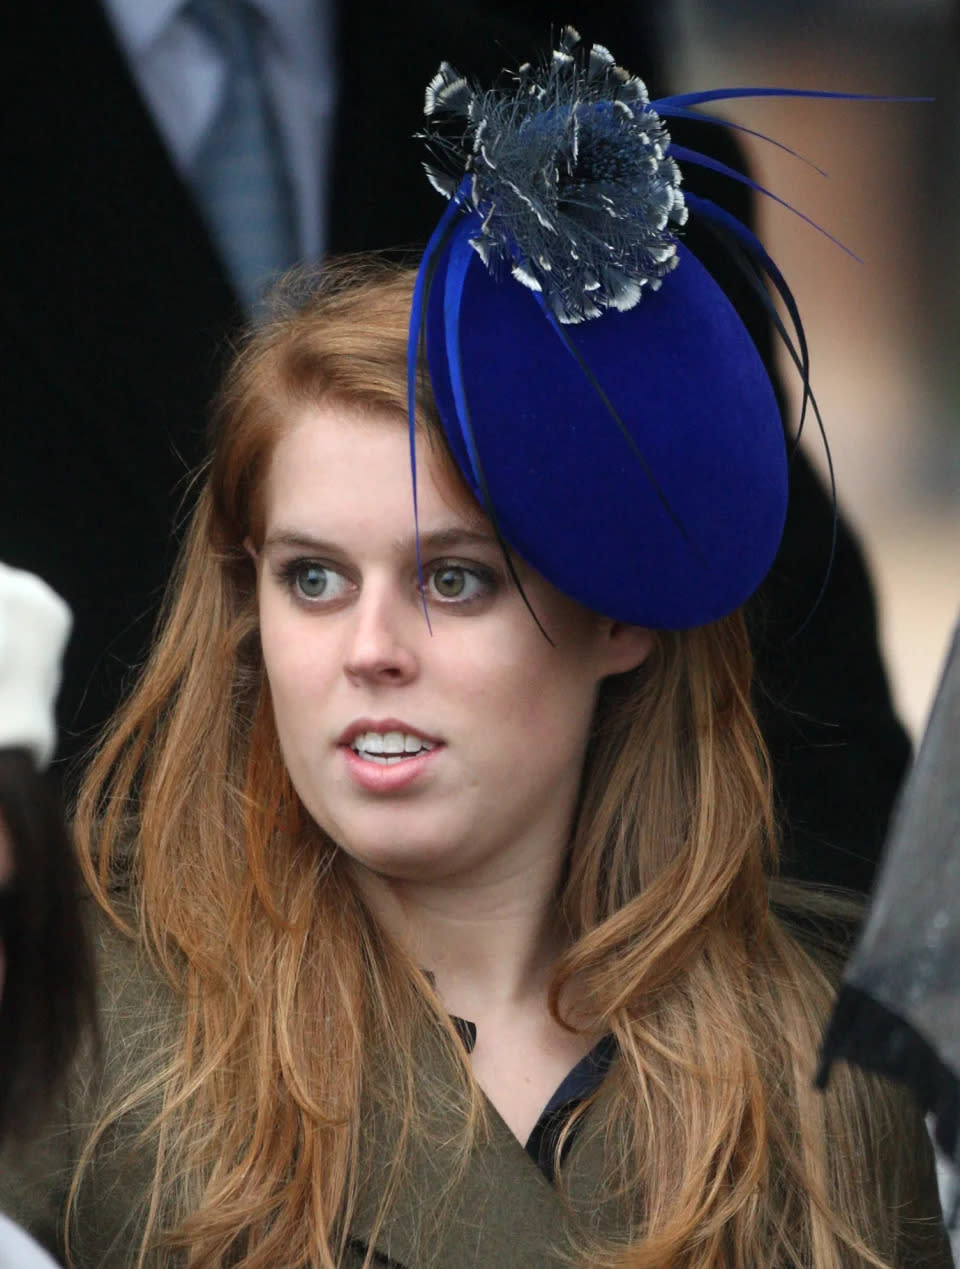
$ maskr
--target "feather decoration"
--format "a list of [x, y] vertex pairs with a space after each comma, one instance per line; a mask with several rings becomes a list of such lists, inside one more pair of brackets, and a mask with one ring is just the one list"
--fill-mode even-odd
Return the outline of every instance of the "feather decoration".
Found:
[[[529, 63], [506, 75], [506, 86], [484, 90], [476, 87], [445, 61], [425, 91], [426, 139], [434, 160], [424, 164], [429, 180], [440, 193], [479, 215], [481, 225], [471, 244], [494, 274], [509, 271], [520, 283], [543, 295], [548, 308], [561, 323], [574, 323], [600, 316], [605, 309], [628, 310], [640, 301], [644, 289], [656, 290], [676, 264], [677, 233], [689, 215], [677, 158], [721, 173], [778, 202], [853, 255], [816, 223], [750, 178], [698, 152], [672, 146], [666, 119], [691, 116], [714, 124], [726, 123], [695, 108], [717, 102], [769, 97], [886, 102], [931, 100], [817, 90], [763, 87], [737, 87], [666, 96], [650, 101], [644, 82], [619, 66], [605, 46], [585, 43], [573, 26], [566, 26], [551, 59], [537, 69]], [[726, 124], [794, 154], [786, 145], [742, 125]]]
[[[439, 191], [478, 212], [482, 224], [471, 244], [493, 271], [509, 270], [518, 281], [541, 294], [560, 323], [575, 323], [597, 316], [605, 309], [629, 310], [640, 300], [644, 287], [655, 289], [676, 263], [676, 229], [687, 219], [678, 166], [668, 154], [670, 139], [662, 120], [651, 107], [643, 82], [617, 66], [608, 50], [598, 44], [586, 49], [574, 29], [567, 27], [551, 60], [539, 73], [527, 63], [513, 75], [506, 89], [476, 90], [446, 62], [425, 90], [425, 114], [434, 126], [425, 134], [436, 161], [425, 165], [429, 179]], [[444, 116], [454, 127], [435, 127], [436, 116]]]
[[[407, 350], [407, 408], [409, 452], [411, 473], [417, 573], [424, 616], [428, 630], [432, 633], [423, 572], [419, 523], [418, 478], [416, 451], [416, 387], [420, 374], [425, 372], [425, 311], [438, 260], [453, 238], [459, 210], [457, 200], [452, 200], [430, 238], [424, 253], [423, 264], [418, 272], [412, 297]], [[468, 405], [461, 384], [458, 389], [458, 418], [479, 489], [480, 497], [500, 548], [510, 577], [533, 620], [549, 644], [553, 645], [553, 640], [533, 608], [521, 582], [491, 499], [470, 424]], [[458, 342], [457, 319], [459, 315], [459, 300], [446, 305], [450, 336], [455, 347]]]

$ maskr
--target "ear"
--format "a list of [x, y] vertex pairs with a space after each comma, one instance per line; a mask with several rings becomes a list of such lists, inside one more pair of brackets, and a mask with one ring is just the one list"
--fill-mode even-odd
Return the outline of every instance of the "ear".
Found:
[[602, 677], [624, 673], [637, 668], [646, 660], [653, 648], [657, 633], [651, 628], [633, 625], [617, 621], [608, 621], [603, 634], [603, 641], [601, 649]]

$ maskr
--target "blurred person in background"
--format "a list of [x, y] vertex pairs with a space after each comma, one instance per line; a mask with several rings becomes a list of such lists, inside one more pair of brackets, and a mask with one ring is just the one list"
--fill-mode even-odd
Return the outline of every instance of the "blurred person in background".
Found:
[[[0, 563], [0, 1137], [5, 1144], [28, 1137], [47, 1111], [93, 1013], [92, 965], [79, 902], [79, 873], [56, 790], [46, 771], [55, 743], [53, 707], [60, 676], [60, 664], [70, 625], [70, 612], [62, 601], [40, 578]], [[53, 1264], [37, 1245], [0, 1213], [0, 1264], [6, 1269], [25, 1269]], [[16, 1157], [16, 1149], [8, 1151], [7, 1168]]]

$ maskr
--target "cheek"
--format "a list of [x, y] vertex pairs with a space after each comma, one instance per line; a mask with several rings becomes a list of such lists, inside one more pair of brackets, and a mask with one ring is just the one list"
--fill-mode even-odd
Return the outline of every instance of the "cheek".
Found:
[[560, 758], [581, 753], [590, 726], [598, 688], [591, 677], [583, 672], [582, 663], [576, 655], [560, 656], [535, 632], [537, 643], [516, 636], [502, 650], [503, 656], [496, 656], [497, 644], [487, 644], [483, 654], [457, 664], [457, 681], [449, 688], [463, 701], [472, 717], [483, 720], [483, 733], [513, 755], [519, 751], [526, 758], [548, 752]]
[[307, 722], [308, 707], [315, 707], [317, 696], [328, 689], [330, 657], [317, 637], [317, 632], [308, 621], [291, 619], [291, 614], [269, 600], [261, 604], [260, 615], [261, 648], [279, 732], [286, 733]]

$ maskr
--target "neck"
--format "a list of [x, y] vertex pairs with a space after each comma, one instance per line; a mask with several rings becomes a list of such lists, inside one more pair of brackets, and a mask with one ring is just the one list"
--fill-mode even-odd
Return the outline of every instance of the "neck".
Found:
[[528, 1007], [535, 1000], [544, 1000], [553, 965], [567, 943], [557, 917], [555, 896], [561, 873], [558, 859], [529, 862], [518, 872], [479, 884], [477, 880], [422, 883], [392, 879], [358, 868], [358, 879], [365, 898], [379, 923], [434, 977], [438, 992], [451, 1014], [475, 1020]]

